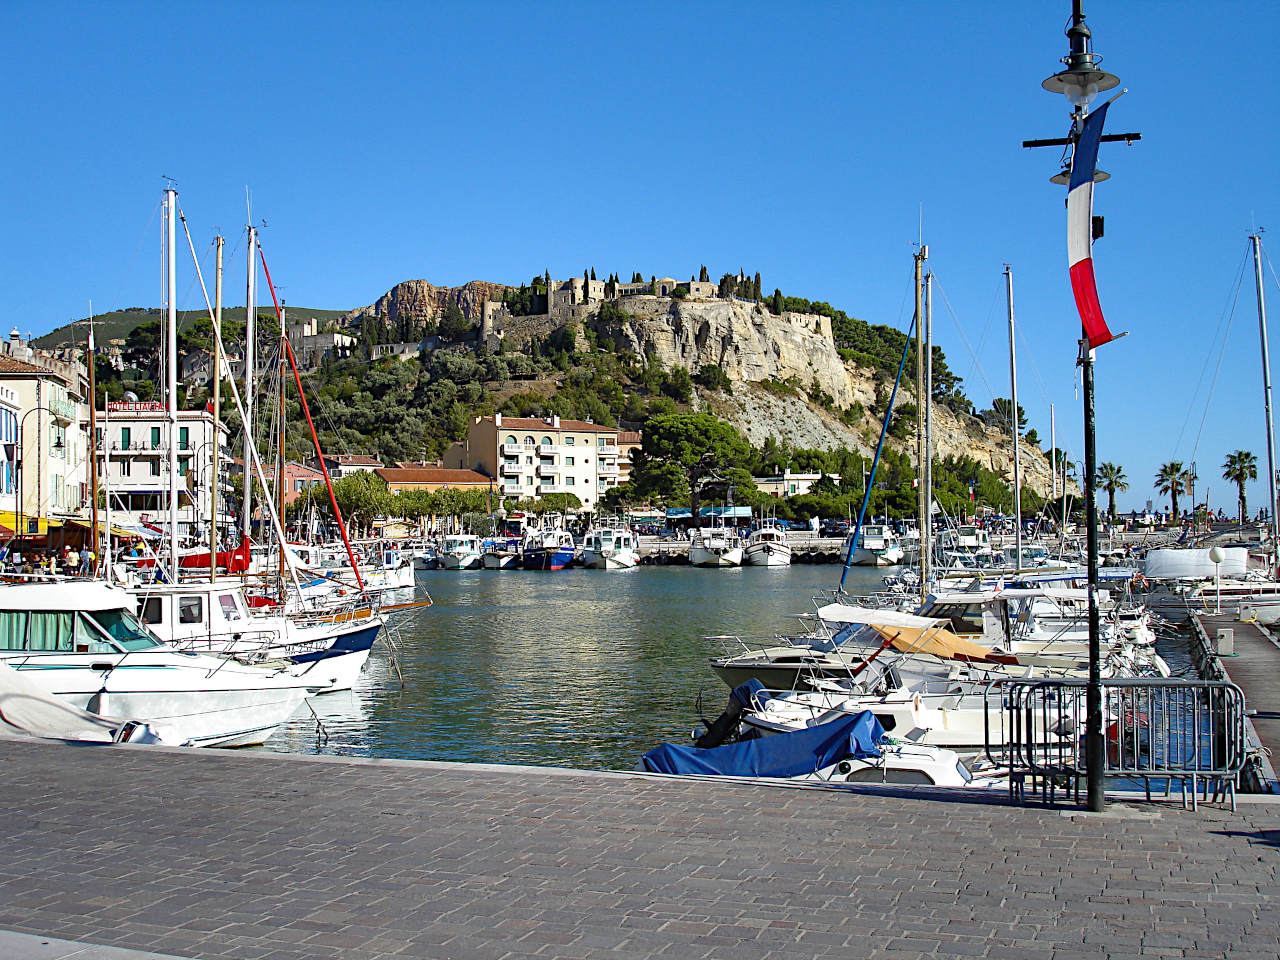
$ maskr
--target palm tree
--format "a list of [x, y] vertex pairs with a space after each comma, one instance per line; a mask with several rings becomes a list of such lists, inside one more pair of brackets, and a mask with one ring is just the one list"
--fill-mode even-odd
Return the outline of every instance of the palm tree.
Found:
[[1098, 473], [1102, 487], [1109, 495], [1108, 515], [1110, 522], [1114, 523], [1116, 516], [1115, 498], [1117, 492], [1126, 491], [1129, 487], [1123, 468], [1110, 462], [1104, 462], [1098, 466]]
[[1171, 497], [1172, 513], [1175, 524], [1179, 522], [1180, 516], [1178, 509], [1178, 497], [1183, 490], [1187, 481], [1188, 473], [1183, 463], [1179, 461], [1171, 461], [1162, 465], [1155, 478], [1155, 489], [1162, 494], [1167, 494]]
[[1239, 522], [1244, 525], [1246, 519], [1247, 511], [1245, 485], [1248, 480], [1257, 480], [1257, 457], [1251, 453], [1243, 450], [1237, 450], [1226, 457], [1222, 466], [1223, 472], [1223, 478], [1236, 484], [1238, 492]]

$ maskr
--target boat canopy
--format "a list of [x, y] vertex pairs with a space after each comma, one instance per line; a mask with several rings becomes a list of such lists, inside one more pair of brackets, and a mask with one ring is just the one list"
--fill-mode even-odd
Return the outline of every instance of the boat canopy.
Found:
[[71, 581], [50, 583], [19, 583], [0, 586], [0, 611], [96, 611], [126, 609], [132, 611], [134, 607], [133, 597], [122, 589], [100, 581]]
[[915, 628], [923, 628], [946, 622], [944, 619], [925, 617], [903, 612], [885, 609], [876, 609], [846, 604], [832, 603], [818, 608], [816, 616], [827, 623], [860, 624], [864, 625], [875, 624], [887, 626]]
[[827, 723], [793, 732], [781, 733], [712, 748], [700, 748], [666, 743], [645, 754], [642, 759], [642, 768], [648, 772], [669, 774], [780, 778], [804, 776], [847, 759], [859, 759], [881, 756], [878, 744], [884, 734], [881, 724], [869, 710], [856, 715], [842, 717]]
[[986, 661], [994, 658], [994, 651], [963, 639], [944, 627], [911, 628], [907, 627], [893, 627], [872, 623], [872, 627], [899, 652], [935, 656], [940, 658], [970, 661]]

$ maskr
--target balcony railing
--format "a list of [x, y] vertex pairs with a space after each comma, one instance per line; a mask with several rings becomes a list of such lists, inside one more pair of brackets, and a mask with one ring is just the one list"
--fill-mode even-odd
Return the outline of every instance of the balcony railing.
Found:
[[545, 462], [539, 464], [537, 471], [539, 477], [547, 477], [558, 476], [561, 472], [561, 467], [557, 464]]
[[524, 451], [525, 447], [519, 443], [504, 443], [500, 445], [500, 453], [505, 456], [518, 456]]
[[555, 494], [565, 492], [566, 488], [560, 484], [542, 484], [536, 489], [539, 495]]
[[502, 483], [500, 488], [503, 495], [520, 494], [522, 490], [521, 484], [517, 481], [508, 481]]
[[609, 463], [601, 460], [598, 466], [598, 471], [600, 475], [611, 476], [619, 474], [619, 466], [615, 463]]
[[508, 476], [518, 476], [521, 471], [521, 466], [519, 462], [505, 462], [500, 465], [499, 470], [500, 474]]

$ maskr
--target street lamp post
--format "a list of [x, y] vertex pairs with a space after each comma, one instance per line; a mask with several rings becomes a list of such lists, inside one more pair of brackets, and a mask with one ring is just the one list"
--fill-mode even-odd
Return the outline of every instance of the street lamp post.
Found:
[[[1082, 371], [1084, 419], [1084, 482], [1088, 567], [1089, 668], [1086, 695], [1085, 764], [1086, 768], [1088, 809], [1099, 813], [1105, 805], [1104, 778], [1105, 749], [1102, 712], [1100, 626], [1097, 602], [1098, 578], [1098, 532], [1097, 523], [1094, 371], [1094, 350], [1087, 330], [1081, 340], [1078, 364]], [[1066, 138], [1024, 141], [1023, 147], [1061, 146], [1069, 150], [1070, 163], [1050, 181], [1068, 185], [1075, 165], [1075, 151], [1084, 131], [1089, 105], [1098, 93], [1119, 86], [1119, 78], [1100, 69], [1101, 58], [1092, 51], [1091, 32], [1086, 24], [1081, 0], [1073, 0], [1072, 20], [1066, 31], [1071, 49], [1062, 62], [1066, 67], [1042, 82], [1044, 90], [1065, 95], [1072, 107], [1070, 132]], [[1138, 133], [1101, 136], [1089, 145], [1096, 155], [1096, 143], [1123, 140], [1130, 143], [1141, 138]], [[1095, 217], [1083, 224], [1086, 241], [1101, 236], [1101, 218]], [[1108, 178], [1107, 174], [1097, 169], [1091, 172], [1094, 183]], [[1085, 306], [1079, 303], [1083, 326]]]

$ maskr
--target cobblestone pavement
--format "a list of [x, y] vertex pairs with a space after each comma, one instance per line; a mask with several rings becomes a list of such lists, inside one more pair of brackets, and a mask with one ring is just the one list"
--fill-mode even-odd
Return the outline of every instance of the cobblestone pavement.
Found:
[[936, 792], [856, 793], [508, 768], [138, 748], [86, 748], [0, 740], [0, 792], [6, 816], [0, 856], [0, 929], [199, 958], [613, 958], [930, 957], [1051, 958], [1197, 957], [1276, 958], [1280, 951], [1280, 805], [1242, 804], [1240, 812], [1126, 804], [1099, 816], [953, 799]]

